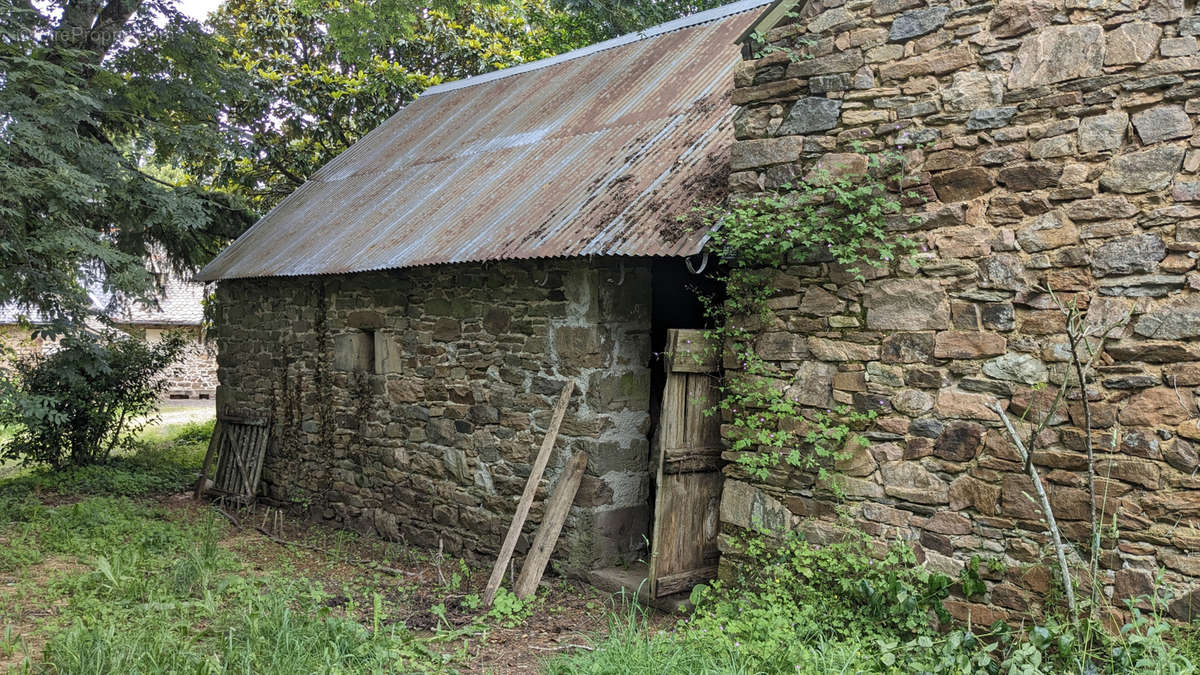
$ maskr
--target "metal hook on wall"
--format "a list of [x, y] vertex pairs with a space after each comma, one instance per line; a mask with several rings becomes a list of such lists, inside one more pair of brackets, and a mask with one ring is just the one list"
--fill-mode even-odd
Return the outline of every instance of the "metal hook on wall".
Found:
[[686, 257], [684, 258], [685, 266], [691, 274], [696, 275], [703, 273], [707, 266], [709, 259], [709, 253], [706, 251], [702, 253], [702, 257], [699, 268], [696, 268], [693, 264], [690, 258]]
[[540, 287], [544, 287], [548, 284], [550, 273], [548, 267], [545, 271], [545, 276], [540, 282], [535, 280], [532, 282], [536, 285]]

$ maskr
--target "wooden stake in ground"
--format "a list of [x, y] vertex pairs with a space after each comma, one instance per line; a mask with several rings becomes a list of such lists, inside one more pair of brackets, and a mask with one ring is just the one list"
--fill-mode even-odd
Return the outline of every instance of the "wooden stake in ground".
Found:
[[504, 572], [511, 558], [536, 493], [537, 488], [554, 446], [574, 385], [573, 381], [568, 380], [553, 411], [552, 418], [545, 438], [533, 465], [522, 496], [511, 524], [500, 551], [482, 599], [484, 606], [490, 606], [503, 579]]
[[534, 593], [547, 565], [576, 494], [585, 471], [588, 457], [586, 452], [579, 452], [570, 460], [560, 476], [552, 494], [548, 501], [542, 521], [535, 535], [531, 549], [524, 562], [522, 570], [514, 587], [514, 593], [519, 598], [526, 598]]

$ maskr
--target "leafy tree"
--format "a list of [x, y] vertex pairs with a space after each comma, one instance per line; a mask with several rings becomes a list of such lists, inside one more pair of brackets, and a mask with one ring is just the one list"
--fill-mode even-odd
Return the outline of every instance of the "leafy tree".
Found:
[[309, 175], [407, 104], [429, 86], [542, 58], [584, 44], [585, 36], [572, 34], [567, 17], [541, 0], [520, 0], [510, 3], [473, 2], [460, 5], [438, 5], [414, 9], [390, 0], [359, 2], [336, 0], [229, 0], [209, 19], [228, 67], [249, 77], [250, 86], [224, 101], [222, 116], [227, 145], [216, 155], [204, 148], [189, 158], [191, 170], [245, 196], [262, 213], [302, 184]]
[[179, 358], [190, 339], [182, 333], [170, 333], [154, 346], [114, 331], [103, 333], [80, 332], [63, 337], [56, 352], [48, 356], [34, 355], [16, 361], [13, 371], [0, 381], [0, 426], [11, 425], [15, 430], [10, 438], [0, 442], [0, 457], [56, 467], [92, 464], [107, 459], [114, 449], [126, 447], [154, 410], [165, 382], [159, 374]]
[[85, 288], [96, 283], [124, 296], [143, 297], [154, 287], [144, 261], [152, 253], [163, 252], [181, 269], [201, 264], [249, 223], [248, 213], [227, 196], [197, 184], [181, 184], [161, 179], [153, 170], [156, 157], [169, 156], [181, 148], [217, 147], [216, 100], [234, 84], [224, 75], [209, 34], [175, 10], [169, 0], [0, 0], [0, 186], [0, 304], [15, 304], [52, 319], [81, 319], [90, 305]]

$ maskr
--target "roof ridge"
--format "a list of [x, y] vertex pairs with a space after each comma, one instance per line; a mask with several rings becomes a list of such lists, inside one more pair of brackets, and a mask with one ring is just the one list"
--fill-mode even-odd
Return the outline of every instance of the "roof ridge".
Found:
[[556, 65], [589, 55], [717, 20], [768, 5], [780, 0], [740, 0], [735, 2], [650, 27], [638, 32], [630, 33], [554, 56], [501, 69], [492, 72], [443, 83], [427, 89], [419, 95], [425, 97], [456, 90]]

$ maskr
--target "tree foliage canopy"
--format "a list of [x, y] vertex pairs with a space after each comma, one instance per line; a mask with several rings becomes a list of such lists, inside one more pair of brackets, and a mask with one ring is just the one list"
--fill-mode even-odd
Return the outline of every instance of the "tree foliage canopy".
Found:
[[229, 195], [213, 192], [199, 182], [173, 183], [157, 177], [154, 165], [181, 148], [215, 147], [223, 140], [214, 133], [218, 98], [231, 87], [211, 46], [212, 38], [164, 0], [67, 0], [33, 4], [19, 0], [2, 0], [6, 6], [0, 12], [0, 201], [0, 304], [16, 304], [50, 318], [80, 318], [89, 304], [85, 288], [91, 283], [137, 298], [153, 287], [143, 260], [153, 252], [163, 252], [180, 267], [196, 266], [247, 225], [250, 216]]
[[718, 4], [710, 0], [295, 0], [227, 0], [204, 26], [182, 15], [170, 0], [0, 0], [0, 186], [0, 305], [15, 304], [44, 317], [79, 321], [90, 306], [87, 288], [100, 286], [123, 297], [144, 297], [154, 288], [146, 258], [163, 255], [180, 271], [196, 268], [327, 162], [432, 85], [545, 57]]

